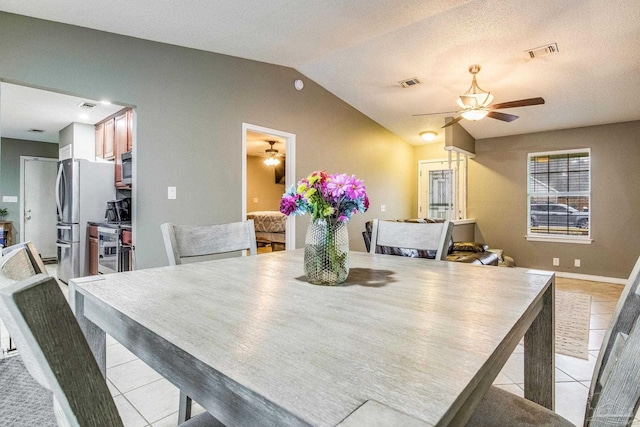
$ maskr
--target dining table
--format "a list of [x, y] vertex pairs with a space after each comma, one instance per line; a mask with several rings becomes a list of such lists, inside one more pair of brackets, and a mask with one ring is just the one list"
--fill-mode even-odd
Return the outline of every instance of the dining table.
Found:
[[304, 248], [250, 256], [241, 256], [74, 279], [70, 281], [70, 302], [99, 366], [106, 373], [106, 337], [107, 333], [226, 425], [295, 426], [427, 426], [464, 425], [522, 339], [524, 347], [524, 397], [554, 410], [554, 274], [543, 270], [488, 266], [350, 251], [348, 280], [337, 286], [321, 286], [308, 283], [304, 274]]

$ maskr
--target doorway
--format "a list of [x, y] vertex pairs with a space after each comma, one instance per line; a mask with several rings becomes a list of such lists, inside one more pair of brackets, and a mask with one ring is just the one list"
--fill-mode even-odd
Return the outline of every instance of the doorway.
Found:
[[[280, 198], [286, 189], [295, 184], [295, 134], [251, 124], [242, 123], [242, 220], [247, 219], [247, 213], [258, 210], [268, 217], [270, 212], [274, 213], [278, 212]], [[261, 194], [249, 194], [249, 180], [250, 164], [258, 164], [263, 168], [267, 168], [268, 175], [263, 180], [268, 187], [263, 187], [256, 191], [253, 185], [252, 190]], [[286, 229], [284, 241], [284, 249], [289, 250], [295, 249], [295, 217], [289, 215], [286, 219]], [[269, 244], [276, 243], [271, 249], [277, 246], [281, 239], [281, 235], [266, 235], [257, 236], [259, 240], [263, 240]], [[264, 162], [268, 158], [274, 158], [277, 162]], [[265, 203], [264, 197], [269, 197], [269, 202]]]
[[20, 156], [20, 234], [22, 242], [31, 241], [39, 251], [43, 260], [55, 259], [57, 255], [56, 240], [56, 206], [54, 190], [57, 168], [57, 159], [26, 156]]
[[423, 218], [452, 220], [457, 220], [466, 218], [466, 157], [457, 155], [455, 159], [443, 159], [424, 161], [420, 161], [418, 167], [418, 217]]

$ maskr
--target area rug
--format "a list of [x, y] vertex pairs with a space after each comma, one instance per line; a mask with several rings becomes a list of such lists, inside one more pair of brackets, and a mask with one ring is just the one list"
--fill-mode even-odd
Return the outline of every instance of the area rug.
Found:
[[591, 296], [575, 293], [556, 291], [555, 296], [555, 318], [556, 332], [555, 337], [556, 353], [588, 360], [588, 349]]
[[0, 359], [0, 425], [16, 427], [57, 427], [54, 413], [52, 393], [45, 389], [31, 377], [19, 356], [13, 356]]

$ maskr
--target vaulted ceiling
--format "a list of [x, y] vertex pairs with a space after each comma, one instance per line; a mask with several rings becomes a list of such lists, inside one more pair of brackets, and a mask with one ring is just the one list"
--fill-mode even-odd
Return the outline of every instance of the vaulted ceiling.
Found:
[[[474, 122], [462, 120], [461, 124], [475, 139], [635, 120], [640, 120], [640, 5], [637, 0], [621, 0], [614, 3], [604, 0], [282, 0], [183, 0], [178, 2], [151, 0], [29, 0], [1, 0], [0, 10], [151, 40], [292, 67], [413, 145], [425, 143], [417, 136], [421, 131], [436, 130], [440, 141], [444, 134], [440, 128], [446, 116], [457, 116], [455, 99], [469, 88], [471, 77], [466, 68], [472, 64], [481, 64], [478, 85], [495, 96], [495, 103], [542, 96], [546, 104], [501, 110], [521, 117], [510, 123], [487, 118]], [[532, 59], [527, 50], [557, 42], [558, 52]], [[404, 89], [397, 82], [417, 77], [422, 83]], [[414, 117], [418, 113], [452, 112], [441, 115]]]

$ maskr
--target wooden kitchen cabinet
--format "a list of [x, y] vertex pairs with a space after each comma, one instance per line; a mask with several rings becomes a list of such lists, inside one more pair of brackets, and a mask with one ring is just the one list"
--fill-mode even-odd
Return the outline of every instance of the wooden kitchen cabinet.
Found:
[[116, 156], [115, 155], [115, 118], [112, 118], [103, 123], [104, 129], [103, 138], [103, 158], [106, 160], [114, 160]]
[[132, 127], [133, 123], [133, 111], [134, 110], [130, 109], [126, 111], [127, 117], [127, 124], [128, 134], [127, 143], [127, 147], [126, 152], [131, 151], [133, 147], [133, 140], [132, 142], [133, 131]]
[[95, 126], [95, 158], [104, 158], [104, 125], [105, 124], [101, 123]]
[[118, 188], [130, 188], [130, 184], [122, 184], [122, 161], [121, 154], [125, 152], [129, 151], [131, 137], [129, 120], [130, 116], [129, 111], [128, 111], [116, 117], [115, 118], [115, 186]]
[[98, 275], [99, 246], [99, 243], [97, 226], [87, 226], [88, 230], [89, 250], [89, 275]]

